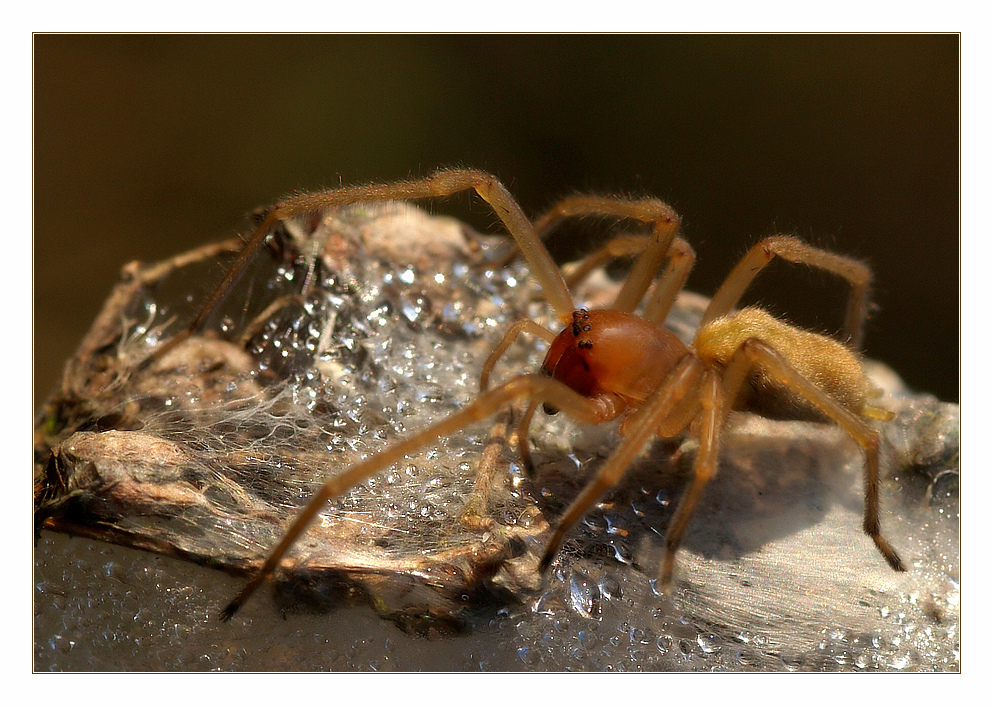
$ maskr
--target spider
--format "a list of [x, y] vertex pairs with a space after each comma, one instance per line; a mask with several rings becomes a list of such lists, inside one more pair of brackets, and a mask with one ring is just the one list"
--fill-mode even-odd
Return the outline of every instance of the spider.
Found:
[[[810, 246], [791, 236], [769, 236], [752, 247], [729, 274], [707, 307], [691, 344], [685, 344], [662, 325], [696, 260], [692, 248], [679, 234], [680, 218], [660, 199], [575, 196], [563, 199], [532, 224], [510, 193], [494, 176], [475, 169], [442, 170], [422, 179], [342, 188], [290, 197], [269, 210], [230, 270], [187, 330], [157, 348], [152, 361], [197, 331], [233, 286], [238, 274], [260, 249], [275, 226], [288, 218], [363, 202], [443, 197], [471, 190], [490, 205], [514, 239], [562, 326], [558, 333], [529, 320], [514, 323], [481, 368], [480, 395], [458, 411], [330, 478], [301, 510], [257, 572], [220, 615], [228, 621], [281, 560], [329, 500], [418, 449], [523, 401], [528, 405], [518, 424], [519, 452], [529, 469], [528, 431], [536, 409], [563, 413], [583, 425], [619, 420], [620, 443], [557, 521], [538, 567], [546, 571], [569, 529], [620, 479], [651, 438], [692, 434], [699, 439], [691, 480], [666, 531], [658, 585], [669, 588], [681, 539], [704, 489], [716, 470], [723, 426], [733, 408], [772, 416], [835, 422], [859, 445], [865, 454], [863, 528], [894, 571], [906, 570], [897, 552], [881, 533], [879, 518], [879, 435], [867, 420], [892, 417], [871, 403], [872, 392], [857, 355], [866, 311], [871, 272], [864, 263]], [[742, 295], [763, 267], [776, 257], [834, 272], [852, 285], [843, 328], [847, 343], [789, 325], [757, 307], [735, 310]], [[565, 278], [541, 240], [564, 219], [596, 215], [632, 220], [651, 225], [651, 234], [615, 238], [569, 273], [573, 284], [610, 258], [638, 256], [610, 309], [577, 310]], [[522, 333], [544, 339], [549, 345], [540, 372], [519, 374], [491, 389], [488, 380], [498, 359]], [[644, 299], [642, 314], [633, 313]]]

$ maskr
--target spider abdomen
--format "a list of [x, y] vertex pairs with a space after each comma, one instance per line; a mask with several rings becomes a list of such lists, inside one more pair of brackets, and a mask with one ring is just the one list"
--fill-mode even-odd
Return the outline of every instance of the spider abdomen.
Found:
[[[700, 359], [723, 368], [747, 339], [758, 339], [772, 347], [790, 363], [797, 372], [849, 410], [861, 415], [866, 405], [869, 386], [858, 355], [835, 339], [786, 324], [759, 307], [749, 307], [704, 325], [696, 336], [694, 347]], [[794, 391], [780, 384], [759, 367], [751, 377], [735, 404], [735, 408], [746, 408], [768, 417], [795, 419], [824, 419], [822, 415]]]

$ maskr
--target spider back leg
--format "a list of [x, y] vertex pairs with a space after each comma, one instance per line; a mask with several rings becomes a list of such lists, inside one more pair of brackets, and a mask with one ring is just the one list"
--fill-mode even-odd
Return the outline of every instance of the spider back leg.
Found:
[[799, 373], [784, 356], [767, 343], [756, 338], [749, 338], [742, 343], [732, 355], [725, 368], [723, 387], [724, 398], [730, 402], [736, 398], [751, 373], [759, 369], [779, 384], [805, 399], [825, 416], [840, 426], [862, 449], [865, 455], [864, 478], [864, 508], [863, 529], [871, 538], [882, 555], [895, 571], [905, 571], [905, 567], [897, 552], [881, 532], [879, 517], [879, 434], [856, 413]]
[[752, 247], [733, 269], [712, 299], [700, 322], [702, 326], [717, 318], [728, 315], [734, 310], [747, 288], [763, 268], [776, 257], [795, 263], [802, 263], [834, 273], [846, 279], [851, 285], [844, 326], [844, 336], [849, 346], [855, 351], [861, 348], [864, 324], [867, 315], [868, 299], [872, 276], [871, 270], [865, 263], [805, 244], [797, 238], [790, 236], [773, 236], [764, 239]]

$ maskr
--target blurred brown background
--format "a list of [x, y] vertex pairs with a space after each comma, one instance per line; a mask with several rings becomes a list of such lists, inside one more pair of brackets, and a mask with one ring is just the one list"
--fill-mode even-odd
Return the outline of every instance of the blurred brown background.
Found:
[[[531, 214], [573, 191], [659, 195], [684, 215], [684, 232], [700, 256], [690, 287], [709, 294], [749, 245], [762, 236], [782, 231], [869, 261], [877, 272], [876, 310], [865, 336], [867, 353], [891, 364], [912, 386], [957, 402], [959, 381], [958, 36], [898, 35], [874, 36], [536, 36], [40, 36], [35, 37], [34, 337], [35, 406], [48, 394], [126, 261], [159, 259], [239, 230], [243, 214], [295, 190], [426, 174], [438, 166], [465, 165], [496, 172]], [[828, 329], [840, 324], [844, 292], [828, 277], [780, 267], [764, 275], [755, 297], [798, 323]], [[431, 206], [491, 228], [495, 220], [480, 202], [464, 198]], [[565, 257], [590, 227], [561, 232], [555, 254]]]

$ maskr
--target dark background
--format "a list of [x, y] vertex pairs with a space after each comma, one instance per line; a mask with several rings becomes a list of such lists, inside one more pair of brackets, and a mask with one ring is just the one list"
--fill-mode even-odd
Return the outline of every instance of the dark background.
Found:
[[[683, 214], [684, 232], [699, 254], [690, 288], [710, 294], [737, 259], [761, 236], [783, 231], [869, 261], [876, 271], [875, 310], [866, 334], [866, 353], [891, 364], [911, 385], [955, 402], [959, 400], [958, 35], [527, 36], [50, 36], [34, 39], [34, 266], [35, 406], [46, 396], [116, 280], [121, 266], [132, 259], [156, 260], [238, 231], [245, 213], [295, 190], [424, 175], [439, 166], [468, 165], [497, 173], [532, 215], [572, 191], [658, 195]], [[829, 277], [779, 266], [763, 276], [755, 297], [799, 323], [829, 330], [840, 324], [844, 293]], [[463, 198], [431, 207], [467, 218], [482, 229], [496, 222], [479, 201]], [[563, 231], [553, 250], [560, 258], [581, 247], [573, 230]]]

